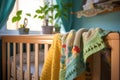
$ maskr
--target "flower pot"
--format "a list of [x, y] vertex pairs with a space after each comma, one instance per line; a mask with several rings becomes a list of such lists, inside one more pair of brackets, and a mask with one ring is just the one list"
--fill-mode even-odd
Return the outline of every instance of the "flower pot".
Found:
[[53, 26], [42, 26], [42, 33], [45, 34], [52, 34], [53, 32]]
[[19, 28], [18, 31], [19, 29], [19, 34], [29, 34], [29, 28]]
[[55, 32], [58, 33], [60, 32], [60, 27], [55, 27]]

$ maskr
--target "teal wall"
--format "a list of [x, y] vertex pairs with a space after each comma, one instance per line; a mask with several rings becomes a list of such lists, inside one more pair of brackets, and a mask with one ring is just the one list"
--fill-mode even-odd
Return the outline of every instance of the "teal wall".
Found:
[[113, 13], [100, 14], [96, 16], [92, 17], [83, 17], [75, 20], [73, 25], [75, 26], [73, 27], [74, 29], [85, 28], [89, 28], [94, 27], [92, 28], [97, 27], [99, 27], [106, 30], [117, 31], [119, 31], [120, 33], [120, 12], [111, 12]]
[[[73, 15], [73, 22], [71, 30], [72, 29], [76, 29], [77, 30], [81, 28], [89, 28], [87, 29], [92, 28], [99, 27], [106, 30], [117, 31], [119, 31], [120, 33], [120, 11], [118, 12], [113, 12], [109, 13], [101, 14], [91, 17], [85, 17], [77, 18], [76, 15]], [[82, 4], [83, 6], [82, 2], [83, 4], [82, 0], [77, 1], [79, 0], [73, 0], [73, 5], [74, 3], [73, 10], [71, 11], [77, 12], [75, 11], [80, 11], [82, 8]]]

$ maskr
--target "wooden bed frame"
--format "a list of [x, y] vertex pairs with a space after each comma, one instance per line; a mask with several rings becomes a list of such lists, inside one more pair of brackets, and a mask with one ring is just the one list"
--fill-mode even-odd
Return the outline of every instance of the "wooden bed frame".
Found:
[[[38, 62], [39, 64], [38, 59], [39, 59], [38, 54], [38, 45], [40, 44], [44, 44], [45, 46], [44, 51], [45, 49], [44, 56], [45, 57], [47, 52], [49, 48], [49, 44], [51, 44], [53, 39], [53, 36], [55, 35], [17, 35], [19, 36], [15, 35], [11, 35], [13, 36], [2, 36], [2, 60], [3, 80], [10, 80], [10, 64], [9, 66], [10, 62], [10, 43], [13, 43], [13, 50], [14, 62], [16, 62], [16, 49], [15, 50], [16, 46], [16, 43], [19, 43], [20, 57], [20, 72], [21, 76], [20, 74], [21, 79], [19, 80], [23, 80], [23, 66], [22, 68], [23, 64], [22, 59], [23, 59], [22, 54], [23, 50], [22, 52], [22, 46], [23, 48], [22, 44], [25, 43], [27, 44], [27, 72], [28, 76], [27, 74], [27, 79], [30, 80], [30, 57], [29, 52], [30, 54], [30, 48], [29, 48], [31, 43], [35, 45], [35, 80], [39, 80], [38, 69], [39, 71], [38, 66]], [[111, 80], [120, 80], [120, 34], [118, 33], [110, 33], [106, 38], [106, 40], [111, 48]], [[92, 57], [96, 60], [94, 60], [93, 71], [93, 80], [101, 80], [101, 59], [99, 55], [99, 54], [95, 55]], [[16, 63], [14, 65], [14, 80], [16, 80]]]

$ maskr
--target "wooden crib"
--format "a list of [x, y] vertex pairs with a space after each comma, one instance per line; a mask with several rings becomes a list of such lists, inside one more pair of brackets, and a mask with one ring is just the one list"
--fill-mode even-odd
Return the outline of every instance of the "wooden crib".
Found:
[[[31, 71], [30, 64], [31, 66], [30, 58], [31, 60], [30, 55], [30, 45], [33, 44], [35, 56], [35, 67], [34, 80], [39, 80], [39, 71], [38, 73], [39, 69], [39, 52], [41, 48], [39, 48], [40, 45], [44, 46], [44, 57], [46, 56], [49, 46], [52, 43], [53, 35], [18, 35], [20, 36], [15, 35], [13, 36], [3, 36], [2, 39], [2, 61], [3, 65], [2, 63], [3, 71], [3, 80], [7, 80], [5, 79], [10, 80], [11, 78], [11, 60], [10, 53], [11, 55], [10, 51], [11, 53], [10, 49], [11, 45], [10, 45], [12, 42], [13, 46], [13, 63], [14, 63], [12, 67], [13, 67], [13, 77], [14, 79], [12, 80], [24, 80], [23, 63], [23, 46], [24, 48], [23, 44], [27, 45], [26, 46], [27, 52], [26, 51], [27, 57], [27, 79], [25, 80], [33, 80], [29, 78], [31, 78]], [[18, 79], [17, 78], [17, 74], [16, 76], [17, 72], [16, 74], [17, 71], [16, 66], [17, 68], [16, 63], [16, 55], [17, 51], [20, 55], [20, 67], [19, 65], [20, 72], [19, 70], [20, 74], [19, 76], [21, 77]], [[17, 50], [15, 49], [18, 48]]]
[[[2, 36], [2, 60], [3, 80], [10, 80], [11, 78], [11, 70], [10, 70], [11, 68], [10, 63], [11, 65], [10, 50], [10, 43], [13, 43], [13, 57], [14, 55], [13, 60], [14, 64], [13, 65], [14, 69], [13, 71], [14, 79], [12, 80], [18, 80], [16, 75], [16, 52], [19, 52], [20, 54], [20, 78], [19, 80], [24, 80], [23, 69], [23, 61], [22, 63], [23, 57], [23, 43], [27, 44], [26, 45], [27, 53], [26, 51], [27, 55], [27, 80], [31, 80], [31, 73], [30, 64], [31, 66], [30, 59], [30, 44], [34, 44], [35, 56], [35, 76], [34, 80], [39, 80], [39, 67], [38, 69], [39, 65], [39, 61], [38, 58], [39, 60], [38, 54], [39, 56], [39, 51], [41, 48], [39, 50], [39, 45], [44, 44], [44, 57], [45, 57], [48, 50], [49, 46], [52, 42], [53, 38], [54, 35], [21, 35], [17, 36], [13, 35], [15, 36]], [[112, 52], [111, 50], [111, 80], [120, 80], [120, 37], [119, 33], [110, 33], [106, 38], [106, 40], [111, 48]], [[101, 80], [101, 58], [99, 54], [97, 54], [93, 56], [94, 61], [93, 66], [93, 71], [92, 76], [93, 74], [93, 79], [91, 80]], [[16, 50], [16, 45], [17, 47], [18, 45], [18, 50]], [[17, 45], [16, 44], [17, 42]]]

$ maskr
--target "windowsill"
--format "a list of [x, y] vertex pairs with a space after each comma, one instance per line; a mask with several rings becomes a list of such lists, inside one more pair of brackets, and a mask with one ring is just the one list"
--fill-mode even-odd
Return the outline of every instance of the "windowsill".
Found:
[[[20, 35], [18, 31], [16, 30], [6, 30], [4, 31], [0, 31], [0, 36], [7, 35]], [[42, 34], [42, 32], [40, 31], [31, 31], [30, 30], [29, 35], [32, 34]]]
[[[2, 36], [5, 36], [12, 35], [10, 36], [15, 35], [22, 35], [20, 34], [19, 33], [17, 30], [9, 30], [5, 31], [0, 31], [0, 40]], [[29, 34], [24, 34], [27, 35], [39, 35], [43, 33], [39, 31], [30, 31]]]

